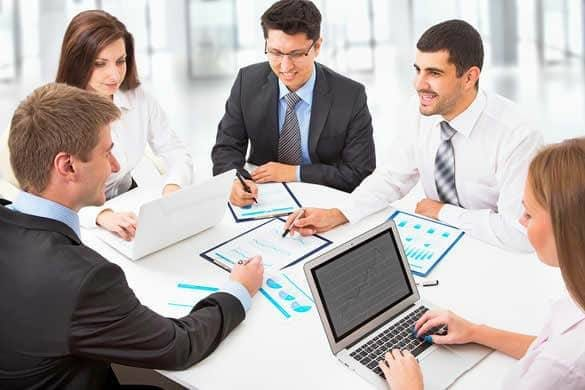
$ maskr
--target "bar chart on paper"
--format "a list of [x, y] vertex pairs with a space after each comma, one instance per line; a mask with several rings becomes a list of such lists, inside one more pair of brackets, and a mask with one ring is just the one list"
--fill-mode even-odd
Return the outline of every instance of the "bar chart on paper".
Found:
[[400, 211], [396, 211], [390, 218], [394, 220], [398, 229], [406, 256], [409, 262], [412, 271], [417, 275], [422, 276], [426, 276], [432, 269], [451, 249], [464, 234], [460, 229], [438, 222]]

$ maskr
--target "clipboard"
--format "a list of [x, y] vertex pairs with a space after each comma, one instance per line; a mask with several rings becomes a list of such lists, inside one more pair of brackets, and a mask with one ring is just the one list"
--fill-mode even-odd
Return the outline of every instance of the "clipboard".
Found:
[[457, 243], [465, 233], [461, 230], [445, 223], [402, 211], [398, 210], [391, 214], [389, 218], [395, 221], [400, 236], [404, 251], [409, 263], [412, 273], [422, 277], [426, 277]]
[[[257, 255], [262, 255], [265, 267], [275, 272], [289, 267], [303, 260], [331, 244], [331, 241], [319, 235], [304, 237], [298, 236], [282, 238], [283, 227], [285, 220], [281, 218], [273, 218], [209, 249], [200, 254], [200, 256], [230, 273], [232, 267], [239, 261]], [[305, 250], [297, 250], [301, 247], [305, 247]], [[281, 242], [276, 240], [288, 240]]]
[[[286, 204], [262, 207], [254, 204], [245, 209], [235, 206], [228, 202], [228, 207], [236, 223], [272, 218], [288, 215], [302, 207], [300, 203], [289, 187], [286, 183], [266, 183], [272, 186], [277, 186], [282, 185], [289, 196], [288, 201]], [[260, 184], [261, 188], [266, 184]]]

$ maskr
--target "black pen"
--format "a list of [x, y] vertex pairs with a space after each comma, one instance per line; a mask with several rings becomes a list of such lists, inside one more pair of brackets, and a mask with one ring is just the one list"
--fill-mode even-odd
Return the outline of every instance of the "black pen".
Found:
[[[245, 182], [239, 172], [236, 172], [236, 176], [240, 182], [243, 187], [244, 190], [248, 193], [252, 193], [251, 189], [250, 188]], [[255, 197], [251, 198], [253, 199], [255, 203], [258, 203]]]
[[289, 233], [291, 228], [303, 214], [304, 213], [304, 209], [301, 208], [300, 210], [293, 221], [291, 223], [287, 229], [283, 232], [282, 237], [283, 238]]

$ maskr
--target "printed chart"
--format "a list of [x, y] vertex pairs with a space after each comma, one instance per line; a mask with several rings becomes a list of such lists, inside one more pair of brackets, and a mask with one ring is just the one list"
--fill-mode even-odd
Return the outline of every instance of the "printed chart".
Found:
[[284, 229], [284, 220], [275, 218], [201, 254], [205, 258], [219, 265], [223, 268], [230, 269], [240, 260], [244, 260], [257, 255], [261, 255], [266, 269], [278, 270], [295, 263], [303, 259], [330, 244], [329, 240], [316, 235], [305, 237], [298, 235], [282, 237]]
[[172, 291], [168, 303], [169, 309], [172, 313], [172, 316], [176, 318], [182, 317], [188, 315], [195, 304], [206, 297], [210, 294], [219, 290], [219, 288], [212, 286], [190, 283], [178, 282]]
[[422, 276], [426, 276], [432, 269], [448, 252], [458, 241], [463, 236], [464, 232], [452, 226], [400, 211], [396, 211], [390, 218], [394, 220], [398, 229], [407, 259], [408, 259], [411, 269], [416, 275]]
[[244, 207], [238, 207], [228, 203], [230, 209], [237, 223], [238, 222], [247, 221], [255, 219], [268, 218], [285, 215], [289, 214], [301, 206], [288, 187], [285, 183], [268, 183], [264, 184], [258, 184], [258, 190], [257, 203]]
[[260, 290], [261, 295], [268, 300], [285, 319], [288, 319], [303, 315], [313, 309], [314, 305], [313, 299], [309, 294], [299, 287], [298, 283], [284, 273], [273, 273], [266, 276], [262, 287]]

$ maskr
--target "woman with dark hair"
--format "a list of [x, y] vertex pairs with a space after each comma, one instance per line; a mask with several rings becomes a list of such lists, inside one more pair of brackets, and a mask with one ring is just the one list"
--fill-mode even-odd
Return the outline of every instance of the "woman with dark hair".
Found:
[[[432, 341], [437, 344], [461, 344], [473, 342], [485, 345], [521, 360], [503, 381], [504, 389], [564, 390], [585, 388], [585, 207], [585, 138], [578, 138], [548, 146], [536, 155], [530, 165], [523, 198], [525, 211], [520, 221], [526, 228], [528, 237], [540, 260], [549, 266], [559, 267], [569, 296], [553, 304], [549, 317], [539, 336], [520, 334], [471, 323], [448, 311], [428, 311], [414, 324], [419, 336], [440, 324], [448, 325], [448, 334], [443, 336], [432, 335]], [[394, 350], [387, 353], [380, 366], [393, 390], [419, 390], [423, 388], [422, 374], [416, 359], [407, 351]]]
[[[184, 145], [169, 127], [165, 113], [153, 97], [147, 94], [140, 86], [135, 58], [133, 37], [119, 20], [106, 12], [98, 10], [83, 11], [74, 17], [67, 28], [63, 41], [56, 81], [92, 91], [111, 98], [121, 112], [121, 119], [112, 125], [113, 152], [120, 164], [120, 170], [109, 178], [106, 184], [106, 197], [110, 199], [131, 189], [136, 186], [131, 174], [143, 156], [147, 145], [164, 161], [167, 172], [164, 179], [163, 194], [167, 194], [193, 182], [193, 167], [192, 160]], [[136, 227], [136, 216], [129, 212], [116, 212], [110, 209], [98, 208], [85, 208], [80, 213], [82, 224], [86, 226], [98, 225], [128, 240], [134, 236]]]

